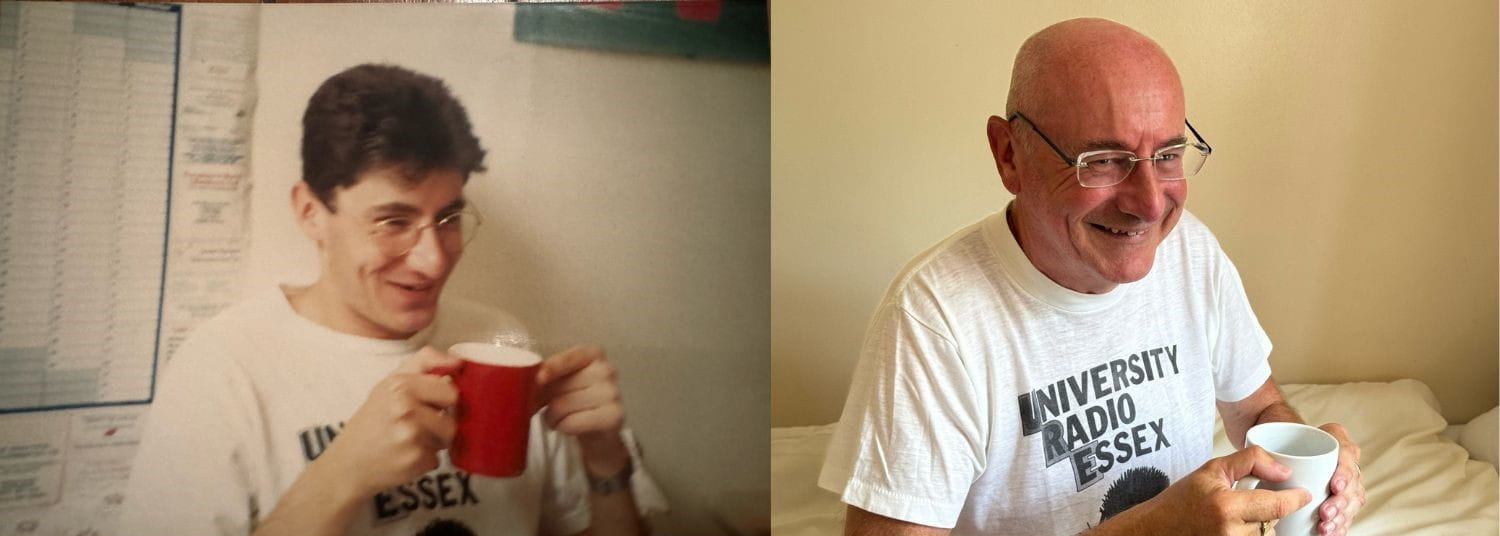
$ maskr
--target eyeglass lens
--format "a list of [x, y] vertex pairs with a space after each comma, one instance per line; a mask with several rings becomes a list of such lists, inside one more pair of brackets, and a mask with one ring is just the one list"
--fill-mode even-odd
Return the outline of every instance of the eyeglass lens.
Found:
[[1193, 145], [1178, 145], [1160, 151], [1150, 159], [1143, 159], [1130, 152], [1120, 151], [1111, 151], [1087, 154], [1081, 158], [1078, 173], [1079, 182], [1087, 186], [1110, 186], [1123, 181], [1133, 170], [1138, 161], [1145, 160], [1151, 162], [1159, 178], [1163, 180], [1180, 180], [1194, 175], [1200, 170], [1206, 160], [1207, 152]]
[[467, 210], [446, 216], [440, 220], [418, 225], [410, 220], [400, 219], [384, 220], [376, 225], [373, 234], [381, 250], [388, 255], [397, 256], [409, 253], [418, 243], [428, 227], [433, 227], [440, 246], [448, 253], [458, 253], [476, 236], [479, 223], [477, 215]]

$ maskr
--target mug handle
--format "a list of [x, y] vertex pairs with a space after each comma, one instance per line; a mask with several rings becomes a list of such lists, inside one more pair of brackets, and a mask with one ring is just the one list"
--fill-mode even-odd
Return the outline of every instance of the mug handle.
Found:
[[1234, 483], [1231, 489], [1242, 490], [1256, 489], [1261, 482], [1260, 478], [1251, 475], [1247, 475]]

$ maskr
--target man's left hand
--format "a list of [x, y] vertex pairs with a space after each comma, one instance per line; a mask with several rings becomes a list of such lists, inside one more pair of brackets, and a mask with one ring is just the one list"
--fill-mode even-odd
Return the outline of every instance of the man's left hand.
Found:
[[1340, 447], [1337, 467], [1329, 484], [1329, 497], [1318, 508], [1320, 523], [1317, 528], [1322, 536], [1345, 536], [1355, 516], [1365, 503], [1365, 489], [1358, 463], [1360, 458], [1360, 449], [1349, 437], [1344, 427], [1337, 423], [1328, 423], [1318, 427], [1330, 434], [1338, 440]]
[[603, 349], [593, 345], [579, 345], [553, 355], [543, 361], [537, 379], [539, 389], [538, 404], [546, 407], [544, 417], [547, 425], [560, 432], [577, 438], [585, 464], [593, 475], [609, 475], [623, 467], [629, 455], [619, 434], [624, 421], [624, 411], [616, 378], [616, 369], [606, 358]]

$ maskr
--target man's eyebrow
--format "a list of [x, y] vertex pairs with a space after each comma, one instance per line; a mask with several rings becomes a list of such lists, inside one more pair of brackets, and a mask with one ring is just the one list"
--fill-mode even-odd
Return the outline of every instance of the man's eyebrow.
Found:
[[[1125, 143], [1118, 140], [1112, 139], [1098, 139], [1085, 141], [1082, 145], [1082, 152], [1105, 150], [1109, 150], [1132, 151]], [[1171, 146], [1183, 144], [1187, 142], [1187, 138], [1183, 135], [1179, 134], [1158, 144], [1157, 150]]]
[[461, 197], [446, 205], [440, 212], [443, 213], [450, 213], [459, 211], [465, 208], [467, 204], [467, 200]]
[[[418, 207], [408, 203], [398, 201], [394, 201], [372, 207], [366, 211], [366, 215], [405, 215], [420, 214], [422, 210]], [[438, 212], [443, 213], [449, 213], [459, 211], [466, 207], [467, 203], [465, 199], [460, 198], [445, 206]]]
[[367, 215], [402, 214], [415, 214], [420, 212], [420, 209], [414, 205], [402, 202], [396, 201], [377, 205], [365, 211]]
[[1157, 146], [1157, 150], [1176, 145], [1181, 145], [1187, 143], [1187, 139], [1185, 135], [1180, 134], [1162, 142]]
[[1129, 147], [1119, 140], [1109, 139], [1096, 139], [1086, 141], [1082, 143], [1082, 149], [1079, 153], [1084, 152], [1104, 150], [1111, 150], [1130, 151]]

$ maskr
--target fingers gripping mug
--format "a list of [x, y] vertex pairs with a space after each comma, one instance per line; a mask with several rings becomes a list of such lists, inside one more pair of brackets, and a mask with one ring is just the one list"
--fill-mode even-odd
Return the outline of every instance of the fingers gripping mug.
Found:
[[448, 351], [464, 360], [462, 368], [452, 376], [459, 395], [455, 409], [456, 431], [449, 451], [450, 459], [455, 466], [471, 473], [493, 477], [510, 477], [522, 474], [526, 466], [528, 438], [532, 413], [530, 404], [541, 359], [537, 354], [523, 349], [474, 342], [455, 344]]
[[1284, 482], [1262, 481], [1254, 476], [1246, 476], [1235, 483], [1235, 489], [1258, 488], [1272, 490], [1300, 488], [1307, 490], [1312, 498], [1307, 504], [1278, 521], [1274, 527], [1278, 536], [1316, 536], [1319, 519], [1317, 509], [1329, 496], [1328, 486], [1338, 463], [1339, 443], [1333, 436], [1318, 428], [1298, 423], [1274, 422], [1254, 426], [1246, 434], [1246, 446], [1258, 446], [1267, 451], [1278, 463], [1288, 466], [1292, 475]]

